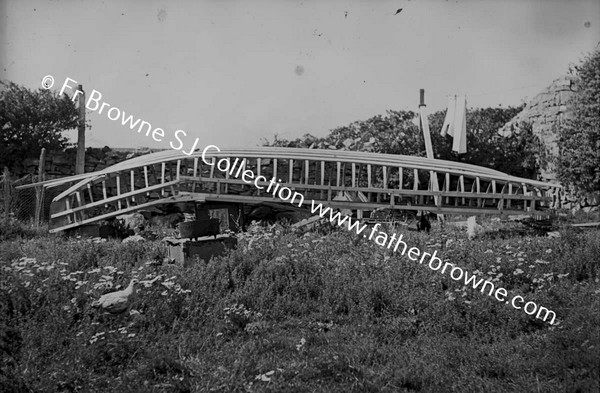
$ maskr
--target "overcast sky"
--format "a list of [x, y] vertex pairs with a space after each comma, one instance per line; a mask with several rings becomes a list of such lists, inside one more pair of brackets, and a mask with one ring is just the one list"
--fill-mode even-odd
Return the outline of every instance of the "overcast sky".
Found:
[[[387, 110], [417, 110], [420, 87], [426, 89], [426, 101], [429, 111], [445, 109], [448, 94], [466, 94], [469, 107], [518, 105], [527, 97], [532, 98], [600, 43], [600, 0], [532, 0], [290, 1], [182, 1], [0, 0], [0, 77], [37, 90], [44, 75], [53, 75], [57, 92], [67, 76], [82, 84], [88, 96], [94, 88], [103, 95], [103, 101], [172, 134], [179, 128], [200, 139], [202, 145], [214, 144], [223, 147], [255, 146], [263, 136], [272, 140], [274, 133], [289, 139], [310, 133], [321, 137], [333, 128], [383, 113]], [[90, 146], [132, 147], [145, 146], [169, 148], [166, 142], [156, 143], [97, 112], [87, 111], [92, 127], [86, 139]]]

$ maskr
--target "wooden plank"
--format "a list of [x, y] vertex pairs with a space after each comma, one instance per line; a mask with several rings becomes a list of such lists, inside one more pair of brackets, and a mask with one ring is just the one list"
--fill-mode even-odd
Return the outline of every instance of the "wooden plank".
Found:
[[258, 157], [260, 158], [257, 158], [257, 169], [256, 171], [257, 177], [260, 176], [261, 176], [262, 162], [262, 158]]
[[424, 104], [419, 106], [420, 119], [421, 127], [423, 132], [426, 150], [426, 154], [428, 159], [434, 159], [434, 155], [432, 145], [429, 126], [428, 119], [426, 112], [426, 107]]
[[[227, 170], [225, 173], [225, 178], [228, 179], [230, 178], [230, 170]], [[228, 193], [228, 183], [225, 183], [224, 186], [224, 192], [227, 193]]]
[[[194, 158], [193, 174], [193, 178], [194, 177], [198, 176], [199, 157], [195, 157], [197, 158]], [[192, 187], [191, 191], [193, 192], [195, 191], [196, 183], [195, 181], [192, 185]]]
[[[462, 174], [459, 178], [459, 184], [460, 190], [463, 194], [465, 191], [465, 186], [464, 177]], [[464, 196], [462, 199], [462, 204], [465, 205], [466, 203]]]
[[336, 186], [340, 187], [341, 177], [341, 162], [338, 161], [337, 164], [336, 184]]
[[290, 184], [293, 183], [293, 171], [294, 161], [295, 160], [291, 159], [289, 161], [289, 179], [288, 183]]
[[[79, 191], [76, 194], [75, 193], [77, 201], [79, 207], [84, 206], [84, 204], [82, 202], [81, 192]], [[83, 212], [80, 212], [80, 217], [82, 221], [84, 218]]]
[[403, 188], [403, 167], [399, 167], [399, 190], [402, 190]]
[[[161, 164], [161, 184], [164, 184], [166, 179], [165, 180], [166, 172], [166, 164], [167, 163], [163, 162]], [[164, 192], [164, 188], [162, 188], [161, 191], [161, 196], [165, 196]]]
[[387, 166], [383, 166], [382, 169], [383, 177], [384, 189], [386, 189], [388, 188], [387, 171]]
[[[148, 171], [148, 167], [146, 166], [143, 167], [144, 173], [145, 188], [149, 187]], [[148, 196], [149, 196], [149, 192], [145, 195]]]
[[[447, 171], [445, 174], [444, 192], [445, 191], [450, 191], [451, 184], [450, 179], [450, 175]], [[449, 204], [450, 202], [449, 197], [446, 197], [446, 204]]]
[[91, 202], [94, 202], [93, 193], [91, 187], [91, 186], [88, 182], [87, 184], [88, 194]]
[[[120, 183], [120, 177], [119, 173], [117, 173], [116, 178], [116, 183], [117, 195], [119, 195], [121, 194]], [[122, 206], [121, 204], [121, 200], [119, 198], [118, 203], [118, 210], [121, 210]]]
[[[433, 189], [434, 193], [440, 191], [437, 176], [437, 172], [434, 171], [430, 171], [430, 177], [433, 176], [433, 180], [431, 182]], [[442, 204], [442, 197], [438, 195], [434, 196], [434, 202], [436, 206], [440, 207]]]
[[[103, 199], [106, 200], [108, 198], [107, 196], [106, 181], [104, 180], [102, 180], [103, 195]], [[108, 208], [108, 204], [105, 204], [104, 207], [107, 208]]]
[[[134, 170], [131, 170], [130, 173], [130, 179], [131, 187], [131, 191], [134, 191], [135, 189], [135, 177]], [[131, 198], [132, 202], [135, 202], [135, 198], [133, 195]]]
[[168, 187], [178, 183], [178, 181], [174, 181], [163, 184], [152, 186], [147, 189], [140, 189], [136, 191], [126, 193], [108, 198], [103, 199], [96, 202], [89, 203], [81, 207], [75, 208], [71, 208], [69, 207], [65, 210], [51, 215], [51, 218], [57, 218], [83, 210], [88, 209], [117, 201], [121, 199], [130, 197], [134, 195], [139, 195], [144, 193], [148, 191], [153, 191], [159, 189], [163, 187]]
[[[464, 197], [475, 198], [479, 196], [482, 197], [487, 194], [478, 194], [475, 192], [470, 193], [462, 192], [454, 192], [422, 190], [399, 190], [378, 188], [356, 187], [320, 185], [312, 185], [306, 186], [302, 185], [303, 189], [319, 191], [320, 190], [327, 190], [330, 188], [334, 190], [351, 192], [376, 193], [392, 193], [396, 195], [426, 196], [429, 197], [437, 195], [441, 196]], [[197, 181], [199, 182], [212, 180], [211, 179], [202, 177], [194, 179], [192, 176], [182, 176], [180, 181]], [[232, 178], [228, 180], [219, 178], [219, 182], [233, 184], [249, 184], [241, 180]], [[507, 196], [505, 197], [517, 200], [531, 199], [531, 196], [517, 195]], [[288, 187], [292, 189], [297, 189], [298, 184], [282, 183], [279, 185]], [[498, 198], [502, 196], [501, 194], [489, 194], [487, 198]], [[257, 184], [263, 186], [268, 186], [269, 182], [265, 181], [258, 181]], [[551, 200], [551, 198], [540, 198], [537, 200]]]
[[418, 190], [419, 188], [419, 180], [418, 171], [415, 167], [413, 175], [414, 177], [413, 190]]
[[304, 168], [305, 172], [305, 184], [308, 185], [309, 183], [310, 176], [309, 175], [309, 168], [310, 170], [309, 164], [309, 160], [305, 160]]
[[504, 197], [503, 197], [506, 191], [507, 185], [508, 184], [504, 183], [500, 193], [503, 196], [498, 199], [498, 205], [497, 205], [499, 210], [503, 210], [504, 208], [504, 204], [505, 200]]
[[83, 220], [83, 221], [59, 227], [54, 228], [49, 230], [50, 233], [56, 233], [68, 229], [87, 224], [103, 220], [108, 218], [113, 217], [133, 211], [140, 210], [144, 208], [158, 204], [162, 204], [171, 202], [186, 201], [197, 201], [199, 197], [195, 197], [192, 195], [198, 195], [197, 193], [195, 194], [185, 195], [173, 197], [169, 197], [164, 199], [148, 202], [135, 206], [118, 211], [115, 211], [98, 216]]
[[[480, 178], [478, 177], [476, 177], [476, 188], [478, 195], [481, 191], [480, 182]], [[483, 199], [479, 198], [477, 200], [477, 205], [478, 207], [482, 207], [481, 202], [482, 204], [482, 200]]]
[[[324, 161], [320, 161], [320, 168], [321, 180], [320, 182], [323, 187], [325, 184], [325, 163]], [[322, 190], [321, 195], [321, 199], [325, 198], [324, 197], [324, 193]]]
[[[462, 163], [443, 160], [433, 160], [421, 157], [360, 152], [331, 151], [319, 149], [258, 148], [222, 150], [218, 153], [207, 153], [208, 158], [221, 157], [227, 154], [251, 157], [265, 157], [290, 159], [320, 159], [333, 162], [342, 161], [368, 163], [372, 165], [386, 165], [416, 167], [425, 170], [447, 171], [454, 175], [479, 176], [483, 180], [509, 181], [514, 183], [521, 182], [545, 189], [553, 189], [560, 186], [528, 179], [522, 179], [493, 170]], [[174, 161], [181, 158], [180, 152], [170, 151], [164, 151], [134, 158], [98, 172], [67, 177], [59, 180], [51, 180], [43, 182], [44, 187], [48, 188], [80, 181], [86, 182], [109, 173], [126, 170], [136, 167], [158, 164], [164, 161]], [[190, 158], [199, 157], [202, 153], [197, 151]], [[18, 186], [22, 188], [35, 187], [35, 184]], [[77, 188], [83, 184], [76, 184], [72, 187]], [[69, 189], [67, 195], [74, 191]]]
[[[370, 188], [372, 187], [371, 180], [371, 164], [367, 164], [367, 184], [368, 188]], [[371, 201], [371, 193], [368, 193], [367, 196], [368, 200]], [[380, 202], [380, 194], [377, 194], [377, 202]]]
[[214, 179], [215, 168], [216, 164], [216, 157], [212, 157], [211, 165], [210, 168], [210, 172], [209, 177]]
[[[413, 170], [413, 190], [416, 191], [419, 189], [419, 182], [418, 171], [415, 167]], [[416, 194], [420, 196], [416, 198], [415, 198], [414, 202], [416, 203], [423, 204], [423, 198], [421, 194]]]
[[[65, 205], [67, 210], [70, 210], [70, 197], [67, 197], [65, 200]], [[76, 217], [73, 213], [73, 215], [72, 219], [70, 215], [67, 216], [67, 222], [70, 223], [74, 221], [76, 222]]]
[[278, 162], [276, 157], [274, 160], [273, 158], [273, 177], [275, 180], [275, 181], [279, 180], [277, 178], [277, 166]]

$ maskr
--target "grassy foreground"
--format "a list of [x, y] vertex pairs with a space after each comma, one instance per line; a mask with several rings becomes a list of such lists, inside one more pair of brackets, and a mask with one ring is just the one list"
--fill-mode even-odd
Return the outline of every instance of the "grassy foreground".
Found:
[[[239, 247], [227, 256], [187, 268], [149, 263], [166, 257], [166, 249], [159, 242], [131, 243], [66, 238], [42, 234], [4, 223], [0, 231], [0, 392], [315, 392], [598, 392], [600, 375], [600, 236], [597, 230], [582, 234], [563, 229], [561, 238], [527, 237], [466, 240], [464, 232], [435, 224], [431, 234], [405, 233], [405, 241], [421, 250], [433, 252], [471, 272], [477, 271], [510, 291], [555, 311], [560, 322], [554, 326], [525, 314], [414, 262], [382, 249], [374, 243], [341, 229], [297, 234], [283, 227], [259, 228], [240, 236]], [[163, 275], [152, 284], [140, 285], [131, 305], [131, 313], [119, 316], [103, 316], [89, 305], [102, 294], [126, 285], [133, 276], [148, 280]]]

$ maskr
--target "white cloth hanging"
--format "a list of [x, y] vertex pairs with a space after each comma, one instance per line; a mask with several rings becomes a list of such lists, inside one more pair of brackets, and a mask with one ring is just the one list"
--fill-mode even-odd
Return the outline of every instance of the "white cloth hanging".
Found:
[[466, 138], [467, 134], [466, 125], [466, 96], [457, 96], [456, 104], [455, 123], [453, 141], [453, 150], [460, 154], [467, 153], [467, 142]]
[[466, 96], [448, 96], [448, 108], [442, 128], [440, 132], [442, 136], [449, 135], [453, 137], [453, 145], [452, 150], [460, 154], [467, 153], [466, 132]]
[[448, 96], [448, 107], [447, 111], [441, 131], [441, 135], [444, 136], [448, 135], [453, 136], [453, 129], [454, 115], [456, 107], [456, 96]]

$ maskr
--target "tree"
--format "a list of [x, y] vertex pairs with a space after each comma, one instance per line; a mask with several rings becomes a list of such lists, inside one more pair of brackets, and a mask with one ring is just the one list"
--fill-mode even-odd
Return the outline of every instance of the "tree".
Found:
[[591, 192], [600, 191], [600, 50], [595, 50], [592, 54], [587, 56], [574, 70], [577, 78], [576, 83], [578, 90], [576, 94], [571, 98], [570, 105], [573, 109], [572, 117], [565, 122], [559, 129], [559, 136], [558, 140], [559, 154], [556, 161], [558, 178], [564, 185], [572, 185], [578, 191]]
[[[515, 176], [534, 178], [538, 172], [542, 146], [538, 138], [533, 134], [531, 126], [526, 126], [506, 137], [499, 136], [498, 130], [521, 111], [522, 107], [470, 109], [467, 114], [467, 153], [459, 155], [452, 151], [452, 137], [439, 134], [445, 115], [445, 111], [435, 112], [429, 116], [432, 142], [435, 158], [468, 163], [495, 169]], [[378, 115], [364, 121], [356, 121], [347, 126], [339, 127], [333, 130], [325, 138], [317, 138], [309, 134], [292, 141], [277, 139], [271, 144], [267, 142], [266, 145], [289, 147], [340, 149], [418, 156], [422, 157], [426, 155], [422, 132], [414, 121], [417, 113], [410, 111], [388, 111], [386, 116]]]
[[78, 122], [78, 112], [75, 105], [66, 94], [62, 98], [54, 92], [41, 89], [33, 91], [12, 82], [0, 82], [0, 168], [6, 166], [12, 169], [16, 163], [26, 158], [38, 157], [41, 150], [44, 146], [47, 150], [57, 150], [62, 149], [66, 146], [68, 139], [61, 134], [66, 130], [77, 128]]
[[436, 131], [441, 129], [445, 115], [445, 111], [435, 112], [429, 118], [430, 126], [432, 130], [432, 141], [437, 158], [468, 163], [485, 167], [492, 168], [511, 175], [527, 178], [535, 178], [545, 157], [544, 149], [540, 140], [533, 132], [531, 124], [524, 125], [508, 136], [499, 135], [498, 130], [522, 110], [523, 106], [518, 107], [496, 108], [472, 108], [467, 111], [467, 153], [461, 154], [452, 151], [452, 137], [448, 136], [443, 137]]

